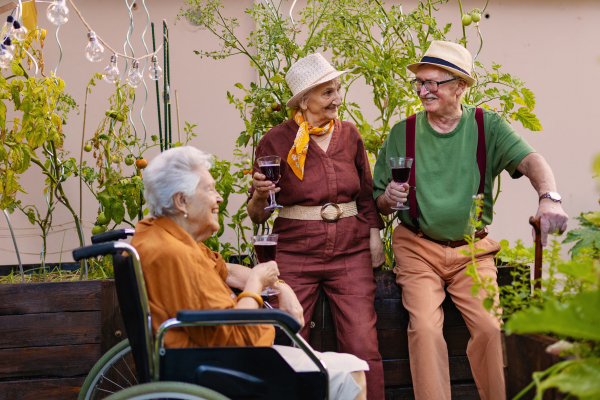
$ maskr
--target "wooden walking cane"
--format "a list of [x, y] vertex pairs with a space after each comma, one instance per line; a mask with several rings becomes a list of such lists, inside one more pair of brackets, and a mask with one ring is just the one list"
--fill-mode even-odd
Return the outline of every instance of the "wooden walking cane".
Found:
[[540, 219], [535, 219], [534, 217], [530, 217], [529, 222], [533, 227], [535, 231], [535, 252], [534, 275], [534, 279], [536, 282], [534, 285], [534, 289], [541, 289], [542, 265], [542, 260], [543, 250], [541, 240], [541, 230]]

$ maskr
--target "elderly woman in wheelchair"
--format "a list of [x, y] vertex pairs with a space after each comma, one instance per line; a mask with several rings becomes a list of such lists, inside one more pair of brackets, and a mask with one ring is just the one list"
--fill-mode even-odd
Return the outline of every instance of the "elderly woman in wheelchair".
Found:
[[[169, 380], [187, 382], [207, 387], [233, 399], [366, 399], [366, 382], [363, 371], [368, 370], [367, 363], [350, 354], [315, 352], [297, 333], [304, 322], [302, 309], [293, 291], [284, 283], [278, 280], [278, 270], [275, 262], [260, 264], [251, 269], [243, 266], [225, 263], [221, 256], [207, 248], [202, 242], [219, 229], [218, 205], [223, 200], [215, 189], [215, 182], [210, 173], [210, 155], [189, 146], [167, 150], [155, 158], [144, 172], [145, 197], [151, 215], [137, 224], [131, 244], [139, 255], [145, 286], [141, 291], [147, 293], [152, 331], [155, 336], [155, 350], [148, 346], [153, 367], [153, 380]], [[260, 311], [263, 301], [260, 294], [266, 286], [280, 289], [279, 302], [281, 310]], [[273, 345], [275, 334], [274, 327], [262, 323], [279, 325], [299, 348]], [[241, 289], [242, 293], [236, 296], [231, 288]]]

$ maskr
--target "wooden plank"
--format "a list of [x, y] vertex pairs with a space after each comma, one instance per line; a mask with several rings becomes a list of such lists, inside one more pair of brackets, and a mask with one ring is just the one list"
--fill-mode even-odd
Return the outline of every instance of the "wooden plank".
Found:
[[86, 376], [81, 377], [62, 379], [40, 379], [30, 380], [8, 381], [0, 382], [0, 400], [76, 400]]
[[[507, 394], [507, 398], [512, 398], [517, 394], [531, 382], [533, 372], [542, 371], [563, 360], [558, 356], [546, 353], [545, 349], [550, 345], [556, 342], [557, 339], [538, 334], [524, 335], [513, 334], [504, 337], [505, 357], [505, 375]], [[557, 400], [565, 398], [554, 390], [550, 390], [545, 393], [543, 400]], [[525, 400], [533, 399], [535, 391], [531, 390], [522, 398]]]
[[[404, 307], [401, 299], [376, 299], [374, 305], [377, 316], [377, 321], [376, 326], [378, 330], [408, 329], [409, 317], [408, 311]], [[444, 327], [454, 327], [466, 325], [461, 314], [448, 295], [442, 304], [444, 312]], [[334, 332], [334, 323], [329, 303], [329, 299], [325, 295], [325, 304], [323, 318], [323, 327], [322, 332]]]
[[71, 311], [92, 311], [101, 309], [101, 293], [102, 281], [89, 281], [59, 282], [16, 284], [6, 284], [0, 285], [0, 315], [13, 315], [37, 313], [45, 313]]
[[0, 335], [0, 349], [13, 348], [72, 345], [83, 344], [100, 343], [101, 311], [86, 311], [84, 312], [73, 312], [0, 316], [0, 325], [2, 329], [2, 335]]
[[102, 280], [101, 318], [101, 328], [97, 331], [101, 333], [101, 353], [104, 354], [114, 346], [127, 337], [125, 327], [121, 315], [118, 302], [114, 280]]
[[[377, 330], [379, 349], [381, 355], [384, 360], [393, 359], [401, 359], [409, 357], [407, 330]], [[466, 349], [470, 334], [467, 327], [445, 327], [443, 330], [444, 339], [446, 340], [449, 356], [462, 356], [466, 355]], [[325, 332], [321, 334], [320, 342], [321, 344], [321, 351], [337, 351], [337, 341], [335, 332]]]
[[[398, 360], [384, 360], [383, 362], [385, 386], [391, 386], [408, 385], [412, 384], [412, 379], [410, 371], [409, 359], [400, 359]], [[473, 379], [469, 362], [467, 356], [456, 356], [454, 357], [449, 357], [449, 363], [450, 377], [451, 381], [467, 381]]]
[[87, 374], [100, 357], [100, 344], [92, 344], [88, 345], [61, 346], [49, 347], [39, 347], [8, 349], [0, 350], [0, 379], [35, 377], [41, 376], [48, 377], [73, 377]]
[[[480, 399], [475, 383], [468, 383], [466, 384], [456, 384], [451, 386], [451, 395], [453, 399], [462, 400], [480, 400]], [[413, 390], [411, 387], [386, 387], [385, 392], [385, 400], [414, 400], [415, 398]]]

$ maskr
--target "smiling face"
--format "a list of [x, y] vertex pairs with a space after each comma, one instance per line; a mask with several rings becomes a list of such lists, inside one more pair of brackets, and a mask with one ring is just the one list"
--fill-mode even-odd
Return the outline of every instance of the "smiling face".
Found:
[[331, 120], [337, 118], [338, 114], [338, 110], [342, 100], [340, 80], [337, 78], [324, 83], [312, 89], [308, 99], [300, 102], [300, 108], [302, 109], [304, 117], [312, 126], [319, 127], [323, 127]]
[[[420, 92], [418, 92], [419, 97], [427, 113], [436, 116], [440, 116], [453, 115], [460, 107], [460, 101], [462, 93], [466, 90], [466, 82], [461, 79], [438, 85], [438, 91], [431, 94], [423, 84]], [[452, 79], [446, 70], [426, 64], [419, 67], [416, 75], [416, 79], [422, 81], [432, 80], [440, 82]]]
[[219, 204], [224, 201], [215, 188], [215, 182], [208, 170], [204, 169], [199, 171], [200, 177], [200, 181], [194, 194], [184, 199], [185, 205], [185, 211], [189, 216], [184, 220], [187, 227], [186, 231], [197, 241], [205, 240], [220, 228], [218, 216]]

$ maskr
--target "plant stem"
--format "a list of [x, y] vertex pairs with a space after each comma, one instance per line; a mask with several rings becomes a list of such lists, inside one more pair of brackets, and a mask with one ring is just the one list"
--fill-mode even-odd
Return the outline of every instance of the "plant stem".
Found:
[[463, 34], [464, 43], [463, 43], [465, 48], [467, 48], [466, 41], [466, 32], [465, 27], [462, 23], [462, 20], [463, 12], [461, 0], [458, 0], [458, 2], [460, 10], [461, 23]]

